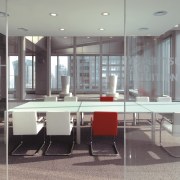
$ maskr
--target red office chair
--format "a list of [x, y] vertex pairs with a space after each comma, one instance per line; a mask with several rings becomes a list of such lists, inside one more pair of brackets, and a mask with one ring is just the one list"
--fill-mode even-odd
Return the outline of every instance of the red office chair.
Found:
[[[118, 118], [118, 113], [114, 112], [94, 112], [93, 117], [91, 120], [92, 121], [91, 132], [91, 140], [90, 145], [91, 155], [95, 156], [98, 155], [119, 155], [119, 153], [116, 146], [115, 137], [117, 136]], [[114, 153], [95, 153], [93, 149], [93, 137], [95, 137], [96, 136], [112, 136], [113, 138], [113, 143]]]
[[100, 96], [100, 101], [114, 101], [114, 97], [112, 96]]

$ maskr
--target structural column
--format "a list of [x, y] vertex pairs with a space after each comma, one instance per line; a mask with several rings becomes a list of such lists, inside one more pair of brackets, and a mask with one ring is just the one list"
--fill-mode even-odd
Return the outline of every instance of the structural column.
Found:
[[51, 37], [47, 37], [47, 72], [46, 76], [47, 74], [46, 78], [47, 84], [46, 82], [47, 85], [47, 89], [46, 87], [47, 92], [46, 95], [50, 96], [51, 94]]
[[26, 89], [25, 84], [26, 80], [25, 63], [25, 47], [26, 49], [25, 37], [19, 37], [19, 54], [18, 69], [18, 73], [16, 77], [15, 75], [15, 82], [16, 98], [20, 100], [21, 100], [25, 99], [26, 95]]

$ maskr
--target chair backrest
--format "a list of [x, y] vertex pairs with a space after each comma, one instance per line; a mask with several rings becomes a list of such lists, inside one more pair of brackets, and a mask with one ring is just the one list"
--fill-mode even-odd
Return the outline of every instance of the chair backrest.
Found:
[[173, 113], [171, 117], [172, 119], [172, 123], [171, 123], [167, 121], [163, 121], [162, 125], [163, 127], [164, 128], [171, 134], [174, 136], [180, 136], [180, 113]]
[[172, 98], [170, 96], [167, 96], [163, 97], [157, 97], [157, 102], [172, 102]]
[[57, 96], [45, 96], [44, 99], [44, 101], [57, 101]]
[[136, 102], [149, 102], [149, 97], [147, 96], [137, 96], [136, 98]]
[[172, 132], [173, 135], [176, 136], [180, 136], [180, 113], [174, 113], [173, 116]]
[[78, 97], [76, 96], [65, 96], [64, 99], [64, 101], [78, 101]]
[[116, 136], [117, 134], [118, 118], [118, 113], [114, 112], [94, 112], [93, 116], [92, 125], [92, 134], [95, 136]]
[[33, 135], [38, 134], [38, 132], [42, 129], [43, 125], [43, 123], [39, 123], [37, 122], [38, 118], [37, 116], [37, 112], [33, 111], [19, 112], [21, 111], [14, 111], [12, 112], [13, 124], [13, 134], [16, 135]]
[[100, 101], [114, 101], [114, 97], [112, 96], [100, 96]]
[[70, 112], [63, 112], [55, 111], [51, 111], [46, 113], [46, 131], [47, 135], [70, 135], [71, 133], [71, 132], [73, 125], [71, 121], [72, 120], [70, 114]]

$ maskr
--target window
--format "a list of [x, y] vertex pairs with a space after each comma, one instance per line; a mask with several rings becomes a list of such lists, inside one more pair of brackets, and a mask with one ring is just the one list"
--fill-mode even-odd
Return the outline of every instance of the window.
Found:
[[9, 88], [10, 90], [14, 90], [15, 89], [15, 85], [16, 77], [18, 74], [18, 56], [9, 56]]
[[164, 40], [162, 44], [162, 56], [163, 64], [162, 62], [163, 66], [163, 94], [166, 95], [170, 95], [170, 78], [171, 76], [170, 67], [171, 69], [170, 65], [171, 61], [170, 63], [171, 52], [170, 54], [171, 46], [171, 40], [172, 39], [168, 38]]
[[25, 59], [25, 67], [26, 81], [26, 85], [25, 83], [26, 89], [35, 89], [35, 56], [26, 56]]
[[99, 56], [77, 56], [77, 90], [78, 92], [87, 91], [85, 92], [92, 91], [97, 91], [99, 88], [100, 90], [100, 81], [99, 77], [100, 69], [100, 63]]
[[102, 59], [102, 81], [103, 91], [107, 91], [108, 76], [109, 77], [111, 75], [117, 75], [118, 77], [117, 89], [121, 89], [123, 84], [124, 84], [124, 77], [123, 79], [124, 75], [124, 67], [123, 58], [120, 56], [103, 56]]
[[54, 90], [60, 90], [61, 88], [61, 76], [65, 75], [69, 75], [69, 65], [70, 57], [68, 56], [51, 56], [51, 89]]

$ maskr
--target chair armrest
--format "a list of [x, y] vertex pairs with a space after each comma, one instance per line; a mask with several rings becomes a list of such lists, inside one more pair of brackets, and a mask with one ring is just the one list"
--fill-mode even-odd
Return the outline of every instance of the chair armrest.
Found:
[[165, 121], [171, 124], [172, 124], [172, 120], [165, 117], [162, 118], [162, 124], [164, 120]]
[[71, 117], [70, 122], [71, 123], [73, 124], [74, 120], [73, 117]]
[[44, 120], [44, 117], [39, 117], [37, 121], [38, 122], [44, 122], [45, 118]]

